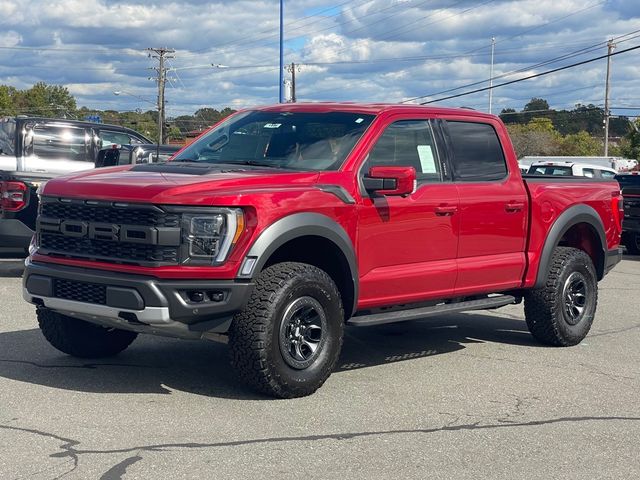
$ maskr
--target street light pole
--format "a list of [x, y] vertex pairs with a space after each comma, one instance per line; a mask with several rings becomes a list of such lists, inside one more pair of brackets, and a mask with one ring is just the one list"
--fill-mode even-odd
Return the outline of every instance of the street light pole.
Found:
[[493, 85], [494, 67], [494, 60], [495, 44], [496, 42], [495, 37], [492, 37], [491, 52], [491, 62], [490, 73], [489, 88], [490, 86], [489, 93], [489, 104], [488, 113], [491, 114], [492, 112]]
[[615, 47], [613, 40], [609, 40], [608, 45], [607, 43], [608, 48], [607, 67], [606, 73], [605, 96], [605, 100], [604, 113], [605, 117], [604, 122], [604, 156], [608, 158], [609, 142], [609, 134], [610, 112], [609, 106], [610, 86], [611, 55]]

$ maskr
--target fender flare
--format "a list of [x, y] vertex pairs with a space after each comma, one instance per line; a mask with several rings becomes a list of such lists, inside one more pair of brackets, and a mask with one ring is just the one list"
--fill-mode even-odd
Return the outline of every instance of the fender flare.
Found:
[[[359, 285], [358, 269], [354, 246], [349, 236], [342, 226], [329, 217], [316, 213], [307, 212], [293, 214], [280, 219], [264, 230], [254, 242], [242, 262], [237, 278], [243, 280], [252, 280], [260, 273], [271, 256], [276, 250], [289, 241], [305, 236], [313, 236], [325, 238], [338, 247], [346, 259], [349, 269], [353, 286], [354, 299], [351, 311], [345, 304], [345, 310], [353, 314], [357, 305]], [[243, 274], [244, 266], [248, 259], [255, 259], [255, 264], [249, 273]]]
[[542, 251], [538, 268], [536, 280], [534, 288], [539, 288], [543, 287], [548, 273], [553, 252], [565, 233], [572, 227], [580, 223], [585, 223], [591, 226], [595, 231], [599, 238], [602, 250], [600, 255], [602, 265], [599, 264], [595, 265], [598, 276], [598, 280], [602, 278], [604, 270], [604, 261], [606, 257], [607, 242], [603, 223], [599, 215], [596, 210], [589, 206], [584, 204], [579, 204], [571, 207], [564, 211], [554, 222], [547, 235]]

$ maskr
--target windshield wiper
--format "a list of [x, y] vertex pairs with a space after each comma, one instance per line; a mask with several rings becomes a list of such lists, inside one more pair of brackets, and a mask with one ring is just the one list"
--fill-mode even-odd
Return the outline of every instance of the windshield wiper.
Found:
[[282, 169], [287, 169], [289, 168], [279, 165], [275, 165], [271, 163], [263, 162], [251, 159], [244, 159], [242, 160], [239, 159], [235, 160], [218, 162], [221, 164], [241, 165], [256, 166], [269, 168]]

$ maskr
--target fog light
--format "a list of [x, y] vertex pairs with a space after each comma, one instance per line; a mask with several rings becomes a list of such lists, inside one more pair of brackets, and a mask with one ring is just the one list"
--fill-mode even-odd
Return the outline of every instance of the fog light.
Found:
[[224, 293], [219, 291], [210, 291], [209, 294], [210, 299], [215, 302], [220, 302], [224, 300]]
[[205, 296], [204, 292], [200, 291], [190, 291], [189, 290], [188, 295], [190, 301], [195, 303], [199, 303], [205, 300]]

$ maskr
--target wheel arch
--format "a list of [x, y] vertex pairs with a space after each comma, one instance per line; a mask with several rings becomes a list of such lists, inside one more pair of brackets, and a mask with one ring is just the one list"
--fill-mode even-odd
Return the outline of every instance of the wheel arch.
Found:
[[604, 226], [600, 217], [596, 210], [585, 204], [571, 206], [566, 210], [555, 220], [548, 233], [542, 250], [534, 289], [544, 286], [554, 249], [558, 246], [564, 246], [577, 248], [586, 252], [592, 260], [596, 270], [598, 281], [603, 278], [605, 271], [606, 252], [607, 244]]
[[[273, 264], [282, 261], [300, 261], [314, 265], [324, 270], [332, 277], [342, 296], [345, 315], [348, 319], [356, 310], [358, 296], [358, 269], [353, 243], [343, 227], [332, 219], [324, 215], [310, 212], [290, 215], [277, 221], [264, 230], [255, 241], [244, 258], [237, 279], [253, 279], [263, 270]], [[255, 262], [251, 269], [246, 268], [249, 261]]]

